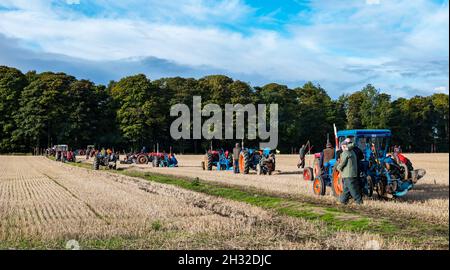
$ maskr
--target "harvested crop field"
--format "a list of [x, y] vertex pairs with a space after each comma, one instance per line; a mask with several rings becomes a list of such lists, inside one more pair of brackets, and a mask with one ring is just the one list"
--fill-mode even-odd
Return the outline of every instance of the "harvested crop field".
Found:
[[[336, 199], [332, 197], [328, 189], [328, 196], [318, 197], [313, 194], [311, 183], [303, 180], [301, 170], [297, 168], [298, 155], [277, 155], [277, 172], [270, 176], [258, 176], [254, 171], [247, 175], [236, 175], [229, 171], [204, 171], [199, 167], [203, 156], [197, 155], [177, 155], [181, 167], [175, 168], [153, 168], [148, 165], [120, 165], [124, 167], [129, 167], [133, 169], [194, 178], [197, 177], [203, 180], [230, 185], [235, 185], [259, 190], [284, 196], [291, 196], [326, 203], [335, 203]], [[364, 205], [360, 209], [368, 211], [378, 211], [383, 215], [400, 215], [405, 218], [409, 216], [435, 223], [448, 225], [449, 221], [449, 154], [406, 154], [416, 168], [424, 168], [427, 173], [404, 198], [383, 201], [375, 199], [366, 200]], [[312, 157], [308, 156], [305, 166], [312, 165]]]
[[[310, 195], [310, 184], [302, 181], [295, 165], [296, 157], [280, 155], [277, 161], [279, 172], [273, 176], [234, 175], [230, 172], [202, 171], [199, 165], [201, 156], [179, 156], [180, 168], [152, 168], [147, 165], [120, 165], [118, 171], [92, 171], [86, 161], [71, 166], [42, 157], [0, 156], [0, 248], [65, 248], [68, 240], [76, 240], [83, 249], [113, 248], [122, 249], [359, 249], [374, 248], [370, 243], [376, 243], [375, 248], [389, 249], [448, 249], [448, 165], [436, 164], [430, 167], [428, 177], [436, 177], [436, 185], [433, 178], [425, 178], [422, 183], [436, 186], [417, 186], [417, 194], [413, 193], [403, 201], [368, 201], [361, 209], [357, 208], [348, 212], [334, 206], [332, 197], [317, 198]], [[159, 174], [172, 175], [202, 179], [200, 183], [181, 180], [181, 187], [171, 184], [177, 178], [154, 178], [154, 172]], [[252, 189], [251, 193], [203, 184], [212, 183], [217, 185]], [[441, 197], [432, 197], [432, 189], [441, 193]], [[281, 200], [277, 196], [294, 198], [292, 200]], [[388, 219], [390, 212], [395, 219]], [[301, 198], [309, 202], [297, 202]], [[265, 192], [275, 197], [266, 197]]]

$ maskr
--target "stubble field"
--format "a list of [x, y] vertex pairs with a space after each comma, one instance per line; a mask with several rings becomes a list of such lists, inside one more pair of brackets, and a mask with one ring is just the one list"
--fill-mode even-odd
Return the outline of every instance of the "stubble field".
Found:
[[[254, 171], [247, 175], [235, 174], [230, 171], [204, 171], [199, 167], [203, 156], [195, 155], [177, 155], [180, 167], [176, 168], [153, 168], [148, 165], [121, 165], [121, 167], [154, 172], [179, 176], [196, 177], [208, 181], [254, 188], [281, 195], [307, 197], [313, 200], [319, 200], [331, 203], [336, 201], [328, 189], [327, 196], [318, 197], [313, 194], [311, 182], [304, 181], [301, 174], [302, 170], [297, 168], [298, 155], [277, 155], [277, 172], [270, 176], [258, 176]], [[400, 213], [412, 216], [417, 216], [425, 220], [441, 223], [448, 224], [449, 218], [449, 154], [406, 154], [416, 168], [423, 168], [428, 172], [405, 197], [395, 200], [388, 200], [366, 199], [363, 208], [377, 209], [394, 215]], [[306, 165], [312, 166], [312, 156], [307, 156]]]
[[[356, 249], [374, 248], [370, 243], [376, 242], [375, 248], [391, 249], [440, 248], [448, 249], [448, 236], [443, 235], [442, 231], [448, 230], [448, 154], [431, 155], [409, 155], [415, 167], [427, 169], [427, 175], [404, 199], [386, 201], [366, 200], [363, 207], [348, 206], [352, 213], [341, 212], [339, 225], [360, 215], [367, 216], [374, 221], [379, 216], [385, 222], [392, 221], [395, 226], [408, 226], [410, 219], [414, 221], [414, 230], [426, 230], [425, 239], [419, 243], [392, 230], [371, 230], [371, 222], [361, 230], [345, 229], [348, 227], [330, 227], [326, 219], [313, 219], [288, 212], [274, 211], [265, 207], [256, 207], [253, 199], [244, 202], [198, 192], [129, 175], [145, 175], [150, 179], [154, 173], [193, 179], [197, 178], [202, 182], [244, 190], [250, 190], [256, 199], [268, 194], [274, 198], [289, 198], [289, 202], [280, 201], [282, 205], [292, 206], [298, 201], [306, 202], [316, 210], [341, 211], [342, 207], [334, 209], [336, 200], [330, 196], [318, 197], [312, 195], [311, 183], [303, 181], [296, 166], [297, 156], [279, 155], [277, 161], [277, 173], [271, 176], [237, 175], [222, 171], [202, 171], [200, 167], [201, 156], [178, 156], [180, 168], [152, 168], [148, 165], [119, 165], [119, 172], [92, 171], [86, 160], [74, 166], [53, 161], [44, 157], [0, 156], [0, 248], [65, 248], [67, 241], [73, 239], [80, 243], [80, 248], [157, 249]], [[197, 184], [193, 183], [194, 191]]]

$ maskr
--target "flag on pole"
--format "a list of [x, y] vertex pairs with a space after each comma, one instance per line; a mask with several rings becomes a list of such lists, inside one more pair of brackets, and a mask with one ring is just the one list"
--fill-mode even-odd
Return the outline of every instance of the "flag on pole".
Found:
[[337, 151], [339, 148], [339, 144], [337, 134], [337, 129], [335, 124], [333, 124], [334, 131], [335, 141], [335, 145]]

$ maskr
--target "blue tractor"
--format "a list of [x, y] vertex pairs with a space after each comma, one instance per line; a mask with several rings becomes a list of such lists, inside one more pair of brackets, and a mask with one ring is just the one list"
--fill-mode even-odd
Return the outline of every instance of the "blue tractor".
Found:
[[[391, 137], [391, 131], [386, 129], [373, 129], [369, 130], [344, 130], [336, 132], [336, 144], [340, 145], [346, 138], [350, 138], [354, 145], [355, 151], [360, 151], [361, 157], [358, 167], [359, 175], [362, 185], [363, 193], [369, 197], [372, 197], [374, 190], [380, 198], [388, 198], [404, 196], [414, 185], [417, 181], [425, 175], [425, 170], [415, 170], [410, 166], [406, 166], [400, 162], [394, 157], [388, 153], [389, 145]], [[310, 177], [313, 182], [313, 190], [316, 195], [325, 195], [327, 186], [331, 187], [332, 193], [336, 197], [341, 195], [343, 191], [343, 184], [339, 172], [336, 167], [341, 151], [336, 148], [334, 159], [321, 165], [321, 155], [316, 153], [315, 157], [314, 168], [305, 168], [306, 174]]]
[[178, 167], [178, 161], [173, 153], [168, 154], [166, 153], [163, 153], [159, 154], [152, 156], [152, 163], [153, 167]]
[[276, 163], [275, 156], [275, 152], [268, 148], [262, 150], [248, 149], [243, 149], [240, 154], [239, 159], [239, 169], [240, 173], [245, 174], [249, 173], [250, 169], [255, 170], [258, 175], [265, 174], [271, 175], [275, 168]]
[[222, 149], [220, 150], [210, 150], [205, 154], [204, 159], [201, 164], [203, 170], [211, 170], [215, 166], [217, 170], [232, 170], [233, 168], [233, 163], [232, 156], [229, 151], [225, 151]]

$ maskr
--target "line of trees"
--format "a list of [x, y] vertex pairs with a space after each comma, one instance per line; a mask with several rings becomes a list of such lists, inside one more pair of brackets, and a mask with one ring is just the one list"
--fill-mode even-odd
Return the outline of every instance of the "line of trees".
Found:
[[[391, 100], [390, 95], [380, 92], [370, 84], [359, 91], [341, 96], [336, 100], [331, 99], [323, 88], [310, 82], [293, 89], [283, 85], [271, 83], [261, 87], [252, 87], [247, 83], [221, 75], [211, 75], [199, 79], [175, 77], [152, 81], [142, 74], [126, 77], [118, 81], [111, 81], [107, 86], [95, 84], [87, 80], [78, 80], [74, 77], [63, 73], [29, 71], [25, 74], [12, 67], [0, 66], [0, 152], [28, 152], [35, 148], [44, 148], [57, 144], [67, 144], [73, 148], [84, 148], [89, 144], [125, 150], [137, 150], [144, 146], [151, 150], [157, 142], [166, 152], [171, 146], [175, 152], [203, 152], [211, 145], [209, 140], [173, 140], [169, 134], [170, 126], [175, 117], [170, 117], [170, 106], [179, 103], [187, 104], [192, 109], [192, 99], [194, 95], [201, 96], [203, 104], [214, 103], [224, 107], [225, 104], [279, 103], [279, 149], [285, 153], [290, 152], [309, 140], [316, 150], [323, 148], [328, 135], [332, 138], [334, 122], [339, 129], [388, 128], [393, 132], [393, 144], [401, 145], [405, 151], [422, 152], [448, 152], [449, 132], [448, 122], [449, 108], [449, 96], [445, 94], [435, 94], [425, 97], [420, 96]], [[220, 141], [214, 140], [214, 147], [231, 147], [235, 142], [227, 140]], [[257, 142], [247, 141], [246, 145], [256, 145]]]

